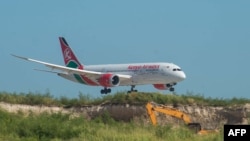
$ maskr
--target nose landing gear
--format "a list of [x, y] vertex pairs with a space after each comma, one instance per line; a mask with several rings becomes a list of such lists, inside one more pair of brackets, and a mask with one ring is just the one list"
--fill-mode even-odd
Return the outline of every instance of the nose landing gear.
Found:
[[131, 90], [126, 93], [129, 93], [136, 92], [138, 91], [134, 89], [135, 87], [135, 85], [131, 85]]
[[174, 92], [174, 90], [175, 90], [173, 86], [177, 84], [178, 83], [174, 83], [172, 84], [167, 84], [167, 88], [168, 87], [170, 92]]

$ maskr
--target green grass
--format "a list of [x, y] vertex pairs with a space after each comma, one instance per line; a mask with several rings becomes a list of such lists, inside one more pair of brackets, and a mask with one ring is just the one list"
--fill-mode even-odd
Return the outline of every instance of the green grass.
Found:
[[97, 98], [93, 98], [89, 95], [85, 95], [79, 92], [78, 98], [69, 98], [65, 97], [55, 98], [49, 93], [42, 94], [38, 93], [33, 93], [31, 92], [27, 94], [23, 93], [15, 94], [17, 93], [0, 92], [0, 101], [2, 101], [14, 104], [22, 104], [35, 105], [58, 106], [66, 106], [70, 107], [72, 106], [93, 105], [97, 105], [103, 103], [116, 103], [123, 104], [123, 103], [143, 105], [149, 101], [153, 101], [160, 104], [177, 104], [190, 105], [213, 106], [225, 106], [242, 105], [248, 103], [250, 103], [250, 99], [242, 98], [233, 98], [229, 99], [217, 98], [205, 97], [200, 94], [195, 94], [188, 92], [185, 94], [177, 94], [175, 95], [171, 94], [149, 93], [143, 93], [143, 92], [127, 94], [126, 92], [118, 92], [114, 94], [107, 95], [101, 96]]
[[[30, 112], [28, 116], [20, 112], [18, 114], [8, 113], [0, 109], [0, 140], [13, 141], [35, 141], [40, 140], [47, 141], [62, 141], [66, 140], [73, 141], [118, 141], [128, 140], [135, 141], [166, 141], [164, 140], [173, 141], [222, 141], [223, 139], [222, 133], [205, 135], [200, 135], [193, 133], [185, 127], [165, 126], [157, 126], [155, 127], [150, 124], [146, 124], [130, 121], [132, 122], [118, 122], [114, 120], [106, 113], [99, 117], [92, 120], [87, 120], [82, 117], [70, 118], [70, 115], [58, 113], [51, 114], [45, 113], [37, 115]], [[23, 93], [15, 94], [17, 93], [0, 92], [0, 102], [5, 102], [15, 104], [42, 105], [51, 106], [62, 106], [67, 107], [87, 105], [97, 105], [103, 103], [110, 103], [125, 104], [123, 103], [142, 105], [150, 101], [153, 101], [160, 104], [173, 104], [212, 106], [227, 106], [242, 105], [250, 102], [250, 99], [240, 98], [225, 99], [205, 97], [203, 95], [190, 93], [174, 95], [170, 94], [150, 93], [135, 93], [127, 94], [124, 92], [102, 96], [98, 98], [92, 98], [91, 96], [80, 93], [79, 94], [78, 98], [72, 98], [72, 99], [65, 97], [55, 98], [48, 93], [43, 94], [37, 93]]]
[[34, 115], [31, 113], [27, 116], [23, 116], [21, 113], [17, 114], [7, 113], [0, 109], [0, 140], [23, 141], [34, 141], [41, 140], [45, 141], [48, 140], [61, 141], [65, 140], [76, 141], [118, 141], [128, 141], [126, 140], [135, 141], [180, 141], [178, 140], [187, 141], [222, 141], [222, 133], [207, 135], [202, 136], [191, 132], [190, 130], [183, 127], [174, 128], [173, 126], [157, 126], [147, 125], [136, 123], [132, 121], [127, 123], [123, 122], [118, 122], [109, 117], [108, 114], [104, 114], [104, 115], [93, 120], [89, 121], [81, 117], [70, 119], [70, 115], [57, 113], [58, 114], [50, 114], [44, 113], [40, 115]]

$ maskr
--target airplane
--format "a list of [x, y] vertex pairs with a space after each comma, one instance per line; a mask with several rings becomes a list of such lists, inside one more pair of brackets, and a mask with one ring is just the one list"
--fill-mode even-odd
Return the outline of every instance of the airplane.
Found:
[[131, 88], [127, 93], [136, 92], [138, 91], [135, 88], [136, 85], [145, 85], [152, 84], [156, 89], [160, 90], [164, 90], [175, 91], [173, 86], [182, 81], [187, 77], [180, 67], [172, 63], [163, 62], [141, 63], [116, 64], [94, 65], [85, 65], [81, 64], [66, 41], [64, 37], [59, 37], [59, 40], [64, 60], [65, 66], [49, 63], [25, 57], [19, 56], [12, 54], [11, 55], [18, 58], [28, 61], [34, 62], [42, 64], [51, 69], [52, 70], [39, 70], [48, 72], [55, 73], [59, 76], [72, 81], [82, 84], [93, 86], [100, 86], [104, 88], [99, 92], [102, 94], [106, 94], [111, 93], [111, 88], [118, 86], [131, 86]]

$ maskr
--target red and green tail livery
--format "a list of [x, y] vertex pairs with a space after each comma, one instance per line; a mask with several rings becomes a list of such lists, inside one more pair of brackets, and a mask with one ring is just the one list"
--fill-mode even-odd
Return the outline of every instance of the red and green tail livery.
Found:
[[[66, 67], [75, 68], [82, 70], [84, 69], [83, 65], [79, 62], [76, 56], [73, 52], [71, 48], [69, 46], [67, 42], [63, 37], [59, 37], [59, 39], [61, 47], [64, 60], [64, 62], [66, 66]], [[91, 85], [97, 85], [97, 84], [86, 77], [82, 75], [77, 74], [73, 74], [76, 80], [80, 83]]]

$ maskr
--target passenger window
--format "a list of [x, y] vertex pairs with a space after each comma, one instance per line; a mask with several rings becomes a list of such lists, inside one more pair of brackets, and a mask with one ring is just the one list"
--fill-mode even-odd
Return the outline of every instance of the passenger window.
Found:
[[176, 69], [173, 69], [173, 71], [176, 71]]

